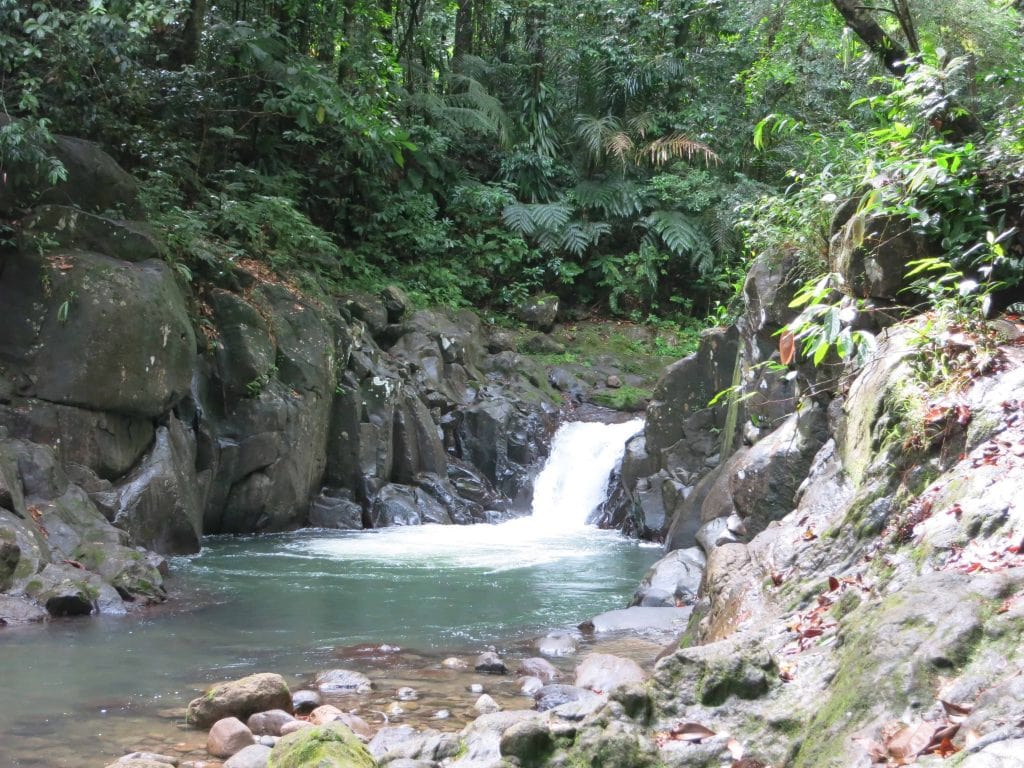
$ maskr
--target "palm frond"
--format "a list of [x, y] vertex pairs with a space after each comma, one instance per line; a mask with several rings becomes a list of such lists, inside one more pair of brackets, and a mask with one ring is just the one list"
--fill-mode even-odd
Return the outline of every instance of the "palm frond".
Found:
[[609, 137], [621, 132], [621, 126], [619, 120], [610, 114], [602, 117], [597, 117], [589, 115], [577, 115], [576, 120], [577, 135], [594, 161], [599, 161], [603, 154]]
[[653, 140], [642, 149], [641, 153], [647, 156], [653, 164], [660, 166], [673, 159], [682, 159], [691, 160], [696, 156], [702, 158], [706, 164], [719, 163], [719, 156], [705, 143], [691, 139], [680, 133], [674, 132], [663, 137]]

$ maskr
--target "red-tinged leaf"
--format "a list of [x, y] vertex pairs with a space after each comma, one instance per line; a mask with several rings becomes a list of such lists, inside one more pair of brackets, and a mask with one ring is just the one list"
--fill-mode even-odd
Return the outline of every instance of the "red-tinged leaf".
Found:
[[795, 676], [795, 668], [789, 664], [784, 664], [780, 666], [778, 674], [780, 679], [784, 682], [791, 682]]
[[804, 532], [802, 536], [803, 540], [809, 541], [813, 540], [817, 538], [816, 534], [810, 526]]
[[810, 627], [802, 631], [801, 636], [804, 638], [811, 638], [820, 636], [824, 634], [824, 629], [820, 627]]
[[964, 570], [965, 573], [972, 573], [981, 569], [982, 565], [978, 562], [971, 562]]
[[933, 405], [924, 413], [924, 422], [927, 424], [934, 424], [945, 420], [947, 414], [950, 410], [948, 406], [940, 405]]
[[937, 729], [934, 723], [920, 722], [912, 726], [907, 726], [901, 729], [891, 738], [886, 746], [889, 754], [893, 757], [899, 759], [913, 759], [927, 749]]
[[933, 749], [931, 753], [939, 756], [945, 759], [955, 754], [961, 750], [953, 744], [949, 738], [942, 738], [938, 746]]
[[743, 758], [744, 750], [743, 746], [734, 738], [727, 741], [727, 748], [734, 761], [738, 761]]
[[957, 404], [954, 408], [954, 412], [956, 417], [957, 423], [962, 426], [966, 426], [971, 420], [971, 411], [969, 407], [963, 404]]
[[779, 586], [783, 583], [784, 579], [784, 575], [779, 572], [771, 571], [771, 579], [774, 586]]
[[714, 731], [698, 723], [690, 722], [676, 724], [670, 731], [670, 736], [673, 740], [690, 741], [698, 742], [705, 738], [709, 738], [717, 734]]
[[785, 329], [780, 336], [779, 341], [779, 347], [780, 361], [782, 365], [787, 366], [792, 362], [795, 356], [795, 337], [791, 331]]
[[837, 578], [833, 576], [829, 576], [828, 581], [829, 591], [837, 591], [840, 587], [840, 582]]

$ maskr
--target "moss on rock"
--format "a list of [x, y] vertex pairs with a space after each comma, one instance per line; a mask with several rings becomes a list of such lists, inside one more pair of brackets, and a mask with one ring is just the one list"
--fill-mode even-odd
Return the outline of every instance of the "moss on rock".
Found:
[[280, 739], [269, 755], [268, 768], [376, 768], [377, 763], [352, 730], [339, 723], [330, 723], [325, 725], [299, 730]]

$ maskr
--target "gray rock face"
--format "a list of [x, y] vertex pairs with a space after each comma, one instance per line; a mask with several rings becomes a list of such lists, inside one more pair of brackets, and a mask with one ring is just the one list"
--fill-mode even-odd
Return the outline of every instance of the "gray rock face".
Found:
[[52, 402], [139, 417], [156, 417], [166, 412], [188, 393], [197, 346], [184, 301], [167, 264], [153, 260], [135, 264], [84, 251], [53, 252], [44, 258], [23, 253], [8, 257], [0, 284], [0, 303], [9, 310], [12, 321], [0, 340], [0, 356], [27, 382], [21, 394]]
[[370, 513], [371, 526], [376, 528], [392, 526], [420, 525], [426, 523], [451, 524], [451, 519], [444, 507], [431, 496], [420, 489], [394, 484], [390, 484], [383, 487], [375, 496]]
[[347, 489], [324, 488], [321, 492], [313, 501], [310, 507], [308, 523], [311, 527], [348, 530], [357, 530], [364, 528], [363, 511], [362, 506], [354, 500], [352, 492]]
[[112, 480], [120, 477], [135, 465], [153, 441], [154, 431], [151, 421], [141, 418], [54, 404], [38, 400], [20, 400], [9, 406], [0, 405], [0, 422], [6, 426], [10, 435], [50, 447], [63, 464], [77, 464], [86, 467], [101, 478]]
[[22, 251], [47, 250], [55, 245], [66, 250], [71, 248], [99, 253], [133, 263], [162, 258], [162, 250], [153, 232], [142, 222], [128, 221], [92, 214], [78, 208], [65, 205], [42, 205], [36, 207], [22, 221], [19, 246]]
[[856, 214], [833, 236], [829, 250], [830, 268], [842, 276], [844, 289], [857, 298], [869, 297], [905, 301], [907, 297], [900, 294], [907, 285], [908, 262], [941, 255], [942, 250], [922, 235], [912, 231], [904, 221], [887, 217], [865, 219], [865, 214]]
[[257, 736], [267, 735], [276, 736], [282, 735], [281, 730], [286, 724], [294, 721], [295, 717], [283, 710], [271, 710], [255, 713], [248, 718], [246, 725], [253, 734]]
[[450, 764], [459, 768], [482, 768], [496, 764], [501, 759], [501, 738], [508, 730], [519, 723], [539, 719], [539, 713], [527, 710], [523, 711], [514, 710], [482, 715], [465, 727], [460, 735], [465, 748], [464, 753]]
[[203, 532], [202, 505], [195, 471], [196, 449], [194, 440], [181, 422], [171, 416], [167, 426], [157, 428], [153, 447], [141, 463], [125, 478], [108, 491], [93, 493], [93, 499], [108, 510], [114, 522], [128, 532], [133, 542], [163, 554], [185, 554], [198, 551], [200, 538]]
[[690, 605], [695, 601], [698, 594], [706, 560], [701, 550], [694, 548], [674, 550], [653, 565], [644, 576], [634, 597], [633, 605], [642, 605], [645, 597], [653, 591], [671, 596], [673, 605]]

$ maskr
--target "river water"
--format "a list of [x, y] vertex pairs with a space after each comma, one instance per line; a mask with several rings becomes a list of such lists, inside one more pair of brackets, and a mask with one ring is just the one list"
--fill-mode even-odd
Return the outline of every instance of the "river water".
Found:
[[0, 766], [101, 766], [130, 748], [179, 746], [182, 754], [195, 745], [196, 732], [185, 732], [180, 721], [184, 705], [210, 683], [260, 671], [279, 671], [296, 689], [319, 669], [344, 665], [381, 678], [381, 687], [404, 682], [437, 690], [438, 704], [458, 708], [464, 679], [443, 678], [438, 660], [454, 653], [470, 657], [492, 644], [501, 652], [530, 656], [529, 640], [553, 628], [570, 628], [595, 613], [624, 606], [641, 575], [660, 551], [585, 525], [585, 518], [605, 496], [604, 480], [621, 455], [624, 441], [640, 428], [641, 421], [615, 425], [569, 423], [557, 433], [549, 462], [537, 480], [533, 516], [498, 525], [409, 527], [360, 532], [311, 531], [256, 537], [206, 539], [199, 555], [174, 559], [169, 587], [175, 598], [168, 604], [126, 617], [65, 620], [0, 633]]

